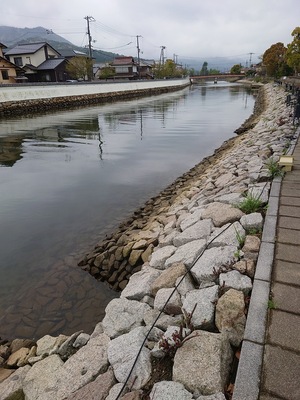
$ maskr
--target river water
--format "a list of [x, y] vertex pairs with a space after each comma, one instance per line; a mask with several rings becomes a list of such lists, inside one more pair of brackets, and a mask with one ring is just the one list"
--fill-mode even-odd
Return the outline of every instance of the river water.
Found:
[[235, 135], [234, 131], [253, 112], [254, 98], [242, 85], [220, 82], [197, 85], [173, 93], [77, 109], [15, 119], [0, 120], [0, 338], [24, 337], [37, 339], [46, 334], [70, 334], [79, 330], [90, 333], [96, 323], [102, 319], [105, 307], [110, 300], [118, 295], [105, 284], [97, 281], [77, 266], [77, 261], [108, 233], [113, 231], [124, 219], [151, 197], [156, 195], [178, 177], [209, 155], [226, 140]]

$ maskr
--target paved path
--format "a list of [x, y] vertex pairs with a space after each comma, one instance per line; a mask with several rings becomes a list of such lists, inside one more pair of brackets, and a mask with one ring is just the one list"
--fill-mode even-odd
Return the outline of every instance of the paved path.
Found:
[[274, 308], [269, 309], [268, 316], [268, 324], [265, 341], [260, 392], [259, 400], [271, 400], [275, 399], [300, 400], [300, 138], [294, 150], [294, 166], [292, 172], [287, 172], [282, 182], [280, 194], [275, 245], [275, 252], [271, 282], [271, 291]]

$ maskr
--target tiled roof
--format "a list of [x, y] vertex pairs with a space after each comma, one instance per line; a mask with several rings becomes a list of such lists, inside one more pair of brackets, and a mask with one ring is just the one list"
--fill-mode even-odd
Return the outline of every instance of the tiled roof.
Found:
[[112, 65], [127, 65], [131, 64], [130, 65], [134, 64], [134, 60], [133, 57], [116, 57], [113, 62]]
[[50, 70], [54, 69], [64, 62], [66, 60], [63, 58], [56, 58], [52, 59], [49, 59], [43, 62], [43, 63], [39, 65], [37, 69], [40, 70]]
[[59, 54], [54, 48], [47, 43], [45, 42], [41, 42], [37, 43], [32, 43], [24, 44], [20, 44], [9, 50], [4, 54], [9, 55], [29, 54], [33, 54], [46, 45], [54, 50]]

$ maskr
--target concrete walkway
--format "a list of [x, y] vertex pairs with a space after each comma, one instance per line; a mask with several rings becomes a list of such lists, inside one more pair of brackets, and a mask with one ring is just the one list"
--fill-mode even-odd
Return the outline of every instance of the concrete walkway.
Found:
[[263, 358], [260, 393], [260, 400], [282, 399], [291, 400], [300, 400], [300, 394], [300, 138], [294, 150], [294, 166], [292, 171], [286, 173], [282, 181], [279, 202], [273, 269], [271, 279], [271, 297], [273, 303], [269, 304], [268, 319]]
[[262, 236], [260, 251], [257, 263], [250, 303], [233, 396], [232, 400], [300, 400], [300, 137], [300, 130], [298, 126], [298, 143], [287, 153], [294, 156], [294, 165], [292, 171], [286, 173], [284, 178], [275, 178], [272, 183], [267, 211]]

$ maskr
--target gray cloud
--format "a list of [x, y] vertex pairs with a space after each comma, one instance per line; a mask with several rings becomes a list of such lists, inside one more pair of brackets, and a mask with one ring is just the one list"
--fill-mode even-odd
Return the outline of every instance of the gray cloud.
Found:
[[136, 35], [142, 35], [139, 39], [143, 58], [159, 58], [160, 46], [166, 46], [166, 55], [172, 58], [174, 53], [181, 57], [211, 57], [215, 56], [228, 57], [239, 55], [246, 55], [250, 52], [255, 53], [254, 58], [260, 55], [271, 45], [280, 41], [286, 45], [292, 41], [291, 33], [294, 28], [299, 25], [300, 5], [299, 0], [253, 0], [249, 2], [243, 2], [239, 0], [224, 0], [217, 3], [192, 0], [153, 0], [149, 2], [143, 2], [139, 0], [111, 0], [103, 2], [96, 0], [52, 0], [48, 2], [40, 2], [37, 8], [37, 0], [28, 0], [24, 3], [17, 0], [11, 0], [2, 4], [2, 9], [0, 17], [0, 25], [5, 25], [21, 27], [31, 27], [42, 26], [49, 29], [78, 45], [87, 45], [85, 15], [93, 16], [96, 21], [90, 24], [95, 48], [104, 49], [130, 55], [136, 56]]

